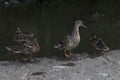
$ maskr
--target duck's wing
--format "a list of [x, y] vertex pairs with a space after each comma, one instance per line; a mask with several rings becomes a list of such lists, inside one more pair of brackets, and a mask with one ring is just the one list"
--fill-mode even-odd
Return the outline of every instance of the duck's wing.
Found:
[[65, 37], [64, 38], [60, 43], [62, 44], [66, 44], [70, 42], [71, 37], [68, 35]]
[[6, 47], [7, 50], [13, 53], [22, 53], [25, 48], [25, 46], [12, 46], [10, 47]]
[[97, 44], [98, 48], [102, 51], [109, 51], [109, 48], [102, 39], [98, 39], [98, 43]]
[[100, 44], [102, 44], [101, 39], [95, 38], [90, 38], [89, 42], [91, 46], [98, 50], [101, 50], [102, 45]]
[[22, 50], [14, 47], [6, 47], [7, 50], [13, 53], [22, 53]]
[[70, 36], [69, 35], [63, 38], [65, 39], [62, 40], [56, 45], [53, 47], [56, 48], [63, 49], [65, 45], [67, 45], [70, 41]]
[[103, 43], [101, 39], [97, 39], [96, 45], [95, 49], [96, 47], [96, 49], [101, 51], [103, 46]]

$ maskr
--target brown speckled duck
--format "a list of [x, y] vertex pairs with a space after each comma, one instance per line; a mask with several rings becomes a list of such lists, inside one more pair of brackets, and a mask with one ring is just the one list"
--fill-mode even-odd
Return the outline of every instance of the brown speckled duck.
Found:
[[89, 41], [90, 45], [96, 49], [97, 50], [102, 52], [106, 52], [110, 51], [109, 47], [105, 44], [103, 40], [95, 35], [95, 33], [93, 33], [90, 38]]
[[33, 54], [39, 52], [40, 51], [40, 47], [36, 39], [37, 38], [34, 38], [33, 34], [27, 33], [25, 33], [21, 32], [20, 28], [17, 28], [15, 35], [13, 39], [14, 41], [20, 43], [18, 45], [10, 47], [6, 47], [7, 50], [12, 52], [13, 53], [17, 53], [22, 54], [22, 60], [26, 60], [28, 59], [24, 57], [26, 56], [24, 55], [29, 54], [29, 56], [28, 60], [33, 61], [32, 56]]
[[[67, 35], [63, 40], [58, 43], [60, 44], [55, 45], [54, 48], [57, 48], [65, 50], [64, 51], [65, 58], [66, 57], [72, 57], [73, 55], [71, 51], [73, 49], [79, 45], [80, 41], [79, 27], [82, 27], [87, 28], [83, 23], [81, 20], [77, 20], [75, 23], [72, 34], [71, 35]], [[69, 54], [66, 52], [69, 51]]]

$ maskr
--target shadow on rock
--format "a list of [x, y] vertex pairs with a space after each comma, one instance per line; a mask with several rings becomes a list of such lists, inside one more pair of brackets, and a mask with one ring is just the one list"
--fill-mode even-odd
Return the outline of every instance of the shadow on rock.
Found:
[[31, 74], [33, 75], [31, 76], [38, 76], [36, 75], [40, 76], [39, 75], [45, 76], [46, 72], [35, 72]]
[[98, 57], [103, 56], [107, 53], [103, 53], [98, 51], [93, 51], [95, 52], [89, 52], [88, 54], [90, 59], [91, 58], [92, 59]]
[[92, 58], [91, 59], [98, 57], [103, 56], [107, 53], [103, 53], [96, 51], [92, 52], [86, 52], [78, 54], [75, 54], [75, 56], [71, 58], [60, 57], [56, 57], [56, 60], [61, 61], [72, 61], [70, 60], [75, 61], [76, 61], [88, 58]]
[[70, 62], [66, 64], [60, 64], [63, 66], [68, 66], [72, 67], [76, 65], [75, 63]]

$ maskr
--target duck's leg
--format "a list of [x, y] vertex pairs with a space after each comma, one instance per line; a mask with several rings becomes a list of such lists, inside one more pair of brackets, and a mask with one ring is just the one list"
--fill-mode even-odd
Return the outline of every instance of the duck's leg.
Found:
[[74, 55], [71, 51], [70, 49], [69, 54], [69, 56], [72, 57], [74, 57]]
[[25, 61], [28, 59], [26, 57], [25, 59], [25, 54], [22, 54], [22, 59], [20, 60]]
[[36, 60], [33, 59], [33, 55], [34, 54], [30, 53], [28, 61], [29, 59], [30, 62], [34, 62]]
[[64, 50], [64, 53], [65, 57], [69, 57], [71, 56], [67, 54], [66, 50]]

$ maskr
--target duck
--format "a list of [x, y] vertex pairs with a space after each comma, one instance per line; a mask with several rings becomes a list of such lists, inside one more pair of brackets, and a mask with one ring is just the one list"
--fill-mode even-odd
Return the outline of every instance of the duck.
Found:
[[90, 38], [89, 41], [89, 43], [92, 47], [101, 52], [107, 52], [111, 50], [109, 48], [101, 38], [97, 37], [95, 33], [93, 33]]
[[17, 28], [16, 32], [14, 36], [13, 41], [18, 43], [18, 44], [14, 46], [14, 45], [10, 47], [6, 47], [7, 50], [13, 53], [17, 53], [22, 54], [22, 58], [23, 62], [24, 60], [28, 60], [24, 57], [27, 53], [28, 54], [30, 55], [28, 59], [29, 61], [33, 61], [32, 56], [34, 53], [38, 53], [40, 50], [40, 46], [37, 40], [33, 35], [34, 34], [29, 33], [25, 33], [20, 30], [20, 28]]
[[74, 27], [72, 33], [69, 35], [65, 36], [63, 40], [62, 40], [56, 45], [54, 45], [54, 48], [62, 49], [64, 52], [64, 56], [70, 58], [68, 57], [72, 57], [75, 55], [70, 51], [72, 50], [78, 46], [80, 42], [80, 36], [79, 31], [79, 27], [82, 27], [86, 29], [88, 27], [84, 25], [82, 20], [78, 20], [76, 21], [75, 22]]

